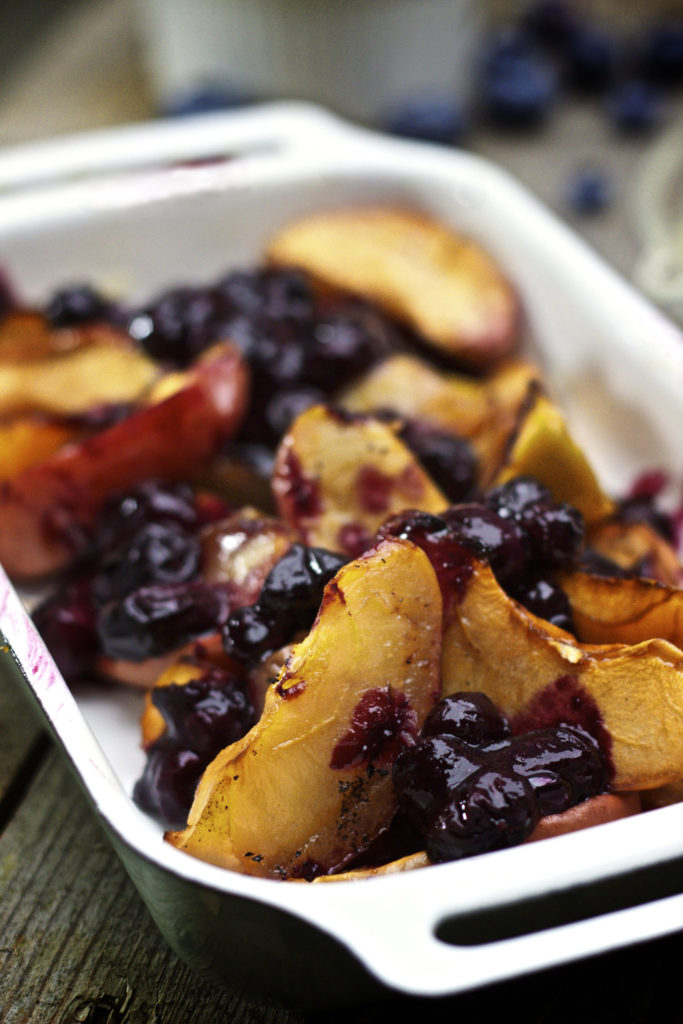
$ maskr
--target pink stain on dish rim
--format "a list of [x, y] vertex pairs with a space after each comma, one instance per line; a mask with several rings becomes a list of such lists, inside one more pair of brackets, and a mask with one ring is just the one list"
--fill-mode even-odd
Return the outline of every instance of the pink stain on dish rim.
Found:
[[5, 575], [3, 573], [0, 577], [0, 625], [8, 645], [26, 676], [32, 680], [31, 685], [39, 696], [41, 691], [46, 692], [56, 685], [67, 691], [66, 684], [56, 667], [21, 600]]

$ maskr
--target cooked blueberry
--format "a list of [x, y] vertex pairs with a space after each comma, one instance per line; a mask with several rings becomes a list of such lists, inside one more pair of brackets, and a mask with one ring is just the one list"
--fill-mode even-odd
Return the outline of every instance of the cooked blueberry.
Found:
[[477, 472], [477, 460], [471, 445], [466, 439], [417, 420], [408, 420], [400, 431], [400, 437], [417, 457], [429, 475], [446, 496], [449, 501], [455, 503], [464, 501], [472, 494], [475, 488]]
[[344, 558], [325, 549], [308, 547], [297, 543], [292, 546], [270, 571], [264, 582], [259, 599], [255, 604], [237, 609], [230, 614], [223, 632], [223, 642], [226, 652], [241, 662], [250, 663], [291, 641], [298, 632], [310, 629], [322, 600], [324, 587], [345, 562]]
[[449, 528], [463, 544], [480, 559], [488, 561], [496, 576], [502, 584], [523, 574], [525, 567], [525, 554], [521, 531], [514, 521], [503, 518], [491, 509], [481, 504], [461, 504], [448, 509], [443, 516]]
[[151, 749], [148, 755], [143, 775], [135, 784], [133, 792], [133, 799], [140, 808], [160, 820], [166, 828], [177, 829], [182, 828], [186, 825], [188, 811], [192, 803], [196, 786], [203, 769], [202, 761], [198, 755], [192, 751], [160, 745]]
[[482, 767], [473, 779], [468, 779], [453, 795], [433, 820], [425, 832], [425, 845], [429, 858], [436, 862], [450, 861], [519, 844], [532, 832], [539, 819], [539, 813], [533, 790], [527, 781], [510, 770]]
[[419, 829], [425, 828], [454, 790], [481, 767], [482, 762], [476, 751], [449, 735], [436, 735], [423, 738], [414, 747], [400, 753], [394, 762], [393, 779], [401, 810]]
[[295, 418], [313, 405], [325, 402], [326, 395], [323, 391], [313, 387], [301, 386], [291, 386], [279, 389], [265, 404], [262, 417], [264, 433], [268, 434], [273, 444], [277, 442], [288, 429]]
[[239, 662], [248, 663], [255, 662], [266, 653], [275, 650], [291, 639], [286, 628], [282, 628], [275, 617], [257, 603], [237, 609], [231, 613], [226, 622], [222, 634], [224, 650]]
[[490, 745], [508, 737], [510, 732], [508, 722], [486, 694], [475, 692], [462, 692], [449, 695], [441, 699], [428, 713], [422, 731], [422, 736], [435, 736], [452, 735], [462, 742], [476, 746]]
[[129, 333], [152, 358], [183, 367], [190, 363], [218, 337], [225, 313], [225, 304], [219, 291], [211, 288], [185, 286], [168, 290], [148, 305], [139, 309], [132, 314], [128, 324]]
[[548, 489], [533, 477], [521, 476], [491, 490], [485, 497], [486, 504], [502, 518], [512, 520], [521, 529], [530, 568], [537, 571], [567, 565], [576, 557], [583, 540], [584, 525], [581, 514], [573, 507], [565, 503], [555, 503]]
[[194, 493], [187, 484], [166, 484], [150, 479], [125, 492], [112, 496], [105, 505], [100, 515], [98, 525], [98, 548], [104, 551], [136, 534], [140, 528], [149, 523], [173, 523], [189, 531], [199, 527], [199, 518]]
[[103, 651], [111, 658], [138, 661], [158, 656], [210, 632], [218, 632], [227, 619], [229, 607], [226, 596], [220, 588], [208, 586], [198, 582], [145, 586], [127, 595], [121, 600], [112, 602], [103, 608], [98, 617], [98, 632]]
[[93, 599], [99, 606], [120, 598], [144, 585], [187, 582], [198, 574], [202, 550], [199, 539], [174, 522], [150, 522], [141, 526], [131, 539], [113, 548], [99, 564], [95, 572], [92, 584]]
[[275, 611], [286, 611], [290, 615], [298, 615], [302, 613], [306, 616], [316, 612], [320, 604], [325, 586], [346, 562], [345, 558], [324, 548], [308, 547], [299, 543], [294, 543], [272, 568], [265, 579], [260, 596], [261, 605]]
[[61, 673], [67, 681], [75, 680], [91, 672], [100, 648], [96, 625], [96, 618], [90, 590], [90, 582], [85, 576], [61, 587], [56, 593], [41, 603], [34, 611], [32, 616], [36, 627], [51, 653]]
[[[607, 784], [607, 774], [597, 743], [584, 730], [566, 726], [535, 731], [515, 738], [509, 752], [509, 761], [514, 771], [533, 780], [542, 814], [555, 813], [602, 792]], [[561, 789], [557, 778], [568, 788], [566, 803], [561, 806]]]
[[537, 579], [530, 581], [521, 581], [515, 586], [510, 588], [511, 595], [535, 615], [568, 632], [573, 632], [573, 619], [571, 605], [564, 591], [555, 583], [546, 579]]
[[526, 518], [523, 528], [532, 554], [532, 560], [538, 568], [549, 569], [560, 568], [570, 565], [579, 553], [584, 538], [584, 527], [583, 518], [578, 510], [566, 503], [556, 503], [544, 509], [539, 509], [535, 516]]
[[109, 303], [98, 291], [88, 284], [78, 284], [63, 288], [53, 293], [45, 308], [45, 316], [53, 327], [76, 327], [88, 322], [106, 319], [109, 307]]
[[152, 703], [162, 713], [166, 726], [163, 743], [186, 747], [205, 758], [213, 758], [218, 751], [243, 736], [253, 723], [254, 711], [247, 698], [241, 683], [227, 673], [216, 668], [183, 685], [174, 684], [155, 688], [151, 695]]
[[148, 749], [145, 770], [135, 786], [133, 796], [139, 806], [158, 817], [167, 828], [183, 827], [192, 802], [196, 785], [204, 769], [220, 750], [241, 737], [253, 724], [254, 715], [239, 682], [232, 676], [217, 669], [210, 669], [198, 678], [183, 686], [172, 684], [152, 691], [152, 700], [163, 716], [166, 727], [160, 738]]

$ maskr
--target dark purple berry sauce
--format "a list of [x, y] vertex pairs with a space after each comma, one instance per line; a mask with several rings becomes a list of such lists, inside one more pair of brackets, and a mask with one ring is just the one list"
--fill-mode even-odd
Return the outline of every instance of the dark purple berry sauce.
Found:
[[418, 832], [431, 861], [452, 860], [515, 845], [528, 837], [542, 816], [559, 813], [607, 789], [610, 777], [609, 764], [595, 738], [572, 718], [567, 725], [555, 714], [553, 724], [518, 735], [486, 695], [479, 693], [455, 693], [444, 698], [430, 711], [418, 742], [398, 754], [393, 767], [393, 779], [401, 813]]
[[267, 575], [257, 601], [251, 605], [235, 609], [230, 615], [223, 630], [223, 645], [229, 655], [244, 664], [254, 664], [265, 655], [293, 641], [297, 634], [310, 629], [321, 604], [324, 588], [346, 561], [344, 557], [321, 548], [310, 547], [297, 543], [292, 545]]
[[219, 588], [208, 588], [199, 582], [201, 555], [199, 531], [212, 517], [221, 518], [226, 508], [221, 502], [198, 501], [191, 489], [183, 484], [170, 485], [151, 480], [109, 500], [101, 512], [93, 540], [68, 577], [64, 579], [54, 594], [35, 609], [33, 618], [65, 678], [70, 681], [95, 673], [100, 655], [136, 661], [178, 647], [208, 631], [217, 631], [227, 616], [227, 594]]
[[135, 785], [133, 797], [139, 807], [158, 818], [166, 828], [180, 828], [185, 825], [198, 780], [210, 761], [224, 748], [242, 737], [254, 723], [255, 715], [242, 683], [238, 677], [213, 666], [198, 672], [198, 678], [181, 685], [173, 684], [156, 688], [152, 693], [152, 702], [164, 717], [165, 731], [148, 749], [144, 772]]
[[329, 767], [342, 770], [364, 763], [371, 763], [375, 767], [386, 767], [392, 763], [399, 751], [414, 744], [418, 731], [418, 719], [405, 694], [389, 687], [367, 690], [354, 709], [349, 729], [333, 748]]

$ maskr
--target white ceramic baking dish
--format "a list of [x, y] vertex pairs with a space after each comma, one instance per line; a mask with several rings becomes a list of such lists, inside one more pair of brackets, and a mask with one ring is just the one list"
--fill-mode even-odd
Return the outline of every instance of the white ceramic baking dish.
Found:
[[[257, 259], [263, 239], [283, 221], [313, 208], [382, 199], [418, 205], [483, 242], [506, 268], [525, 302], [527, 346], [542, 363], [573, 428], [608, 488], [622, 489], [642, 468], [663, 467], [680, 489], [683, 376], [683, 342], [672, 326], [504, 172], [472, 155], [392, 140], [351, 127], [312, 107], [284, 104], [186, 122], [144, 125], [14, 150], [0, 157], [0, 258], [25, 295], [38, 301], [57, 285], [85, 278], [132, 296], [149, 298], [160, 287], [210, 276]], [[218, 978], [298, 1003], [311, 1004], [353, 999], [387, 989], [423, 996], [450, 994], [683, 928], [683, 806], [674, 806], [556, 839], [401, 875], [332, 884], [281, 883], [236, 875], [190, 858], [163, 842], [160, 829], [134, 806], [129, 795], [143, 764], [137, 719], [142, 697], [122, 689], [79, 689], [76, 697], [69, 692], [8, 581], [0, 578], [0, 626], [8, 645], [0, 662], [2, 673], [33, 692], [132, 878], [169, 943], [192, 965]], [[196, 163], [196, 157], [230, 158]]]

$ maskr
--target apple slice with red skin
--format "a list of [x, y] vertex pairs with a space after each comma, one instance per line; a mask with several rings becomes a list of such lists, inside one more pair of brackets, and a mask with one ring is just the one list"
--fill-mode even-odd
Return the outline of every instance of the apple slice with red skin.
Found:
[[0, 561], [11, 578], [23, 581], [38, 578], [64, 568], [87, 544], [100, 509], [109, 496], [149, 478], [173, 481], [190, 478], [237, 429], [244, 413], [248, 395], [248, 374], [239, 350], [224, 342], [209, 350], [183, 377], [182, 385], [161, 402], [142, 408], [126, 419], [78, 443], [69, 444], [44, 461], [29, 468], [14, 479], [0, 484]]
[[205, 771], [197, 789], [186, 829], [166, 835], [174, 846], [204, 860], [245, 873], [274, 878], [303, 877], [338, 870], [364, 850], [389, 825], [398, 807], [390, 773], [394, 757], [415, 739], [427, 713], [439, 695], [442, 605], [438, 579], [425, 553], [407, 541], [394, 539], [382, 542], [356, 562], [344, 566], [326, 587], [317, 620], [305, 640], [295, 645], [277, 681], [267, 691], [264, 712], [247, 735], [221, 752]]

